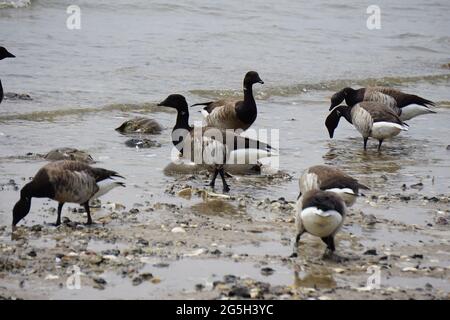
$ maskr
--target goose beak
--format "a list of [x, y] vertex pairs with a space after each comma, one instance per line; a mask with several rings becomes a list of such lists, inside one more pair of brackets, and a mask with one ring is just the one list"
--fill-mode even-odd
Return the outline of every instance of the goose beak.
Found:
[[8, 58], [8, 57], [11, 58], [15, 58], [16, 56], [11, 53], [7, 51], [5, 52], [5, 56], [3, 57]]
[[264, 81], [260, 79], [258, 82], [258, 83], [263, 84], [264, 84]]

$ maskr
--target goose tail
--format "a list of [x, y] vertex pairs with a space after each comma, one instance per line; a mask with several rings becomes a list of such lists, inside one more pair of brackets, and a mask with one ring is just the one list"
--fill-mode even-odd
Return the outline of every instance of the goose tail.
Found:
[[125, 184], [122, 182], [112, 181], [107, 182], [99, 183], [99, 190], [92, 196], [91, 200], [96, 199], [104, 195], [112, 190], [117, 187], [125, 187]]
[[204, 105], [202, 106], [207, 106], [213, 103], [213, 101], [208, 101], [210, 102], [198, 103], [194, 104], [189, 107], [201, 106]]

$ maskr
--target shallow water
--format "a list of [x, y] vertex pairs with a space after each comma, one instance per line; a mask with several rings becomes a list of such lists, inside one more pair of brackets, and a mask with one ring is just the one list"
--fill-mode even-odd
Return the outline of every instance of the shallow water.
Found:
[[[308, 166], [321, 163], [338, 165], [370, 187], [370, 194], [402, 193], [401, 186], [423, 182], [422, 195], [450, 194], [450, 151], [447, 150], [450, 118], [449, 72], [439, 66], [449, 62], [450, 41], [449, 2], [437, 1], [424, 6], [418, 1], [396, 4], [381, 0], [382, 30], [370, 31], [365, 27], [366, 7], [355, 1], [342, 5], [322, 1], [307, 3], [245, 1], [231, 1], [201, 5], [193, 1], [180, 2], [114, 1], [78, 1], [82, 11], [82, 30], [70, 31], [65, 26], [67, 2], [44, 0], [14, 8], [3, 8], [0, 0], [0, 27], [4, 46], [18, 57], [0, 62], [1, 79], [6, 92], [28, 93], [34, 100], [4, 100], [0, 107], [0, 185], [14, 179], [20, 188], [45, 162], [24, 157], [27, 153], [45, 153], [54, 148], [73, 147], [89, 152], [100, 166], [116, 170], [127, 178], [127, 189], [115, 189], [101, 200], [123, 203], [129, 210], [136, 203], [150, 202], [175, 203], [196, 214], [226, 219], [262, 218], [267, 215], [249, 207], [244, 214], [236, 209], [237, 203], [217, 201], [206, 206], [200, 198], [182, 199], [166, 193], [166, 186], [176, 178], [163, 175], [163, 169], [170, 161], [170, 131], [175, 121], [175, 114], [155, 105], [169, 94], [177, 92], [186, 95], [189, 103], [241, 94], [241, 79], [247, 70], [256, 69], [266, 84], [254, 86], [259, 110], [254, 129], [280, 129], [279, 168], [294, 177], [290, 181], [267, 183], [251, 177], [229, 179], [233, 195], [248, 193], [258, 199], [283, 197], [293, 201], [298, 196], [297, 177]], [[346, 85], [363, 86], [372, 84], [391, 85], [438, 102], [437, 114], [422, 116], [409, 121], [410, 130], [384, 143], [381, 154], [376, 151], [376, 142], [370, 139], [368, 152], [362, 151], [362, 138], [349, 124], [342, 122], [333, 140], [329, 139], [324, 123], [332, 93]], [[126, 119], [142, 115], [156, 118], [165, 128], [162, 134], [150, 137], [163, 145], [159, 148], [135, 149], [124, 146], [127, 138], [113, 130]], [[422, 226], [432, 221], [434, 213], [426, 208], [400, 203], [372, 208], [361, 198], [354, 208], [383, 218]], [[379, 227], [371, 233], [355, 226], [343, 230], [356, 234], [364, 244], [387, 245], [393, 243], [408, 245], [430, 240]], [[280, 236], [272, 236], [260, 245], [244, 244], [232, 247], [235, 252], [259, 256], [288, 253], [289, 247], [280, 243]], [[10, 226], [12, 208], [20, 193], [11, 187], [5, 185], [0, 193], [0, 225]], [[25, 225], [54, 221], [56, 216], [45, 211], [57, 203], [35, 199]], [[244, 270], [253, 276], [260, 274], [252, 265], [236, 267], [233, 262], [211, 261], [206, 262], [205, 268], [224, 270]], [[198, 264], [187, 259], [173, 264], [172, 274], [177, 274], [177, 268], [197, 270]], [[166, 275], [172, 290], [191, 289], [194, 282], [181, 282]], [[292, 273], [277, 272], [273, 283], [293, 281]], [[159, 217], [151, 215], [139, 218], [146, 223], [159, 223]], [[202, 120], [196, 109], [191, 109], [191, 122]], [[194, 277], [196, 281], [211, 274], [200, 269]], [[204, 187], [199, 181], [191, 181], [195, 187]], [[113, 291], [104, 296], [121, 297]], [[41, 246], [51, 246], [54, 242], [44, 242]], [[403, 284], [404, 280], [395, 277], [396, 283]], [[99, 250], [103, 245], [90, 244]], [[106, 213], [100, 210], [96, 218]]]

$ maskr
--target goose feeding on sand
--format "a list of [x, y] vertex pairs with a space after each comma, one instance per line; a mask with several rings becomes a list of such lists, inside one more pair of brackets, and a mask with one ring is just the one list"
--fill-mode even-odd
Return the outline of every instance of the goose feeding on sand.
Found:
[[58, 215], [55, 225], [61, 224], [61, 213], [63, 205], [67, 202], [80, 204], [85, 208], [87, 215], [87, 224], [92, 224], [90, 212], [89, 201], [105, 194], [116, 187], [121, 186], [125, 186], [123, 182], [109, 181], [99, 185], [99, 182], [117, 177], [124, 178], [116, 172], [101, 168], [94, 168], [82, 162], [76, 161], [62, 161], [52, 162], [44, 166], [37, 172], [32, 181], [26, 184], [20, 191], [20, 198], [13, 208], [13, 227], [29, 213], [31, 205], [31, 198], [47, 198], [58, 201]]
[[403, 121], [409, 120], [417, 116], [425, 114], [435, 113], [437, 112], [429, 108], [436, 105], [434, 102], [413, 94], [408, 94], [396, 89], [386, 87], [379, 86], [373, 87], [361, 88], [356, 90], [349, 87], [343, 89], [335, 93], [331, 98], [331, 102], [330, 111], [345, 100], [347, 105], [351, 106], [364, 101], [371, 101], [380, 103], [389, 106], [399, 117]]
[[330, 138], [333, 138], [334, 132], [338, 125], [340, 118], [343, 117], [359, 131], [363, 137], [364, 143], [364, 150], [367, 150], [367, 143], [369, 136], [379, 140], [378, 150], [380, 151], [382, 143], [385, 139], [393, 137], [397, 135], [402, 131], [408, 131], [408, 125], [401, 120], [388, 106], [377, 102], [362, 102], [352, 106], [343, 105], [335, 107], [330, 113], [326, 119], [325, 124], [329, 132]]

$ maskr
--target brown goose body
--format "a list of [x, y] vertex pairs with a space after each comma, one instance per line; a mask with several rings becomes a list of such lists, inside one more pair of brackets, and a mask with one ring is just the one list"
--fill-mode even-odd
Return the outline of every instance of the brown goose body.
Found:
[[[320, 190], [333, 192], [339, 195], [343, 199], [347, 206], [353, 205], [358, 195], [360, 189], [369, 189], [368, 187], [360, 183], [355, 179], [336, 167], [327, 165], [315, 165], [304, 171], [299, 180], [300, 195], [312, 190]], [[302, 204], [300, 200], [298, 204]]]
[[225, 99], [208, 103], [202, 112], [206, 121], [206, 125], [214, 127], [224, 129], [243, 130], [247, 130], [253, 123], [256, 119], [257, 115], [257, 111], [252, 112], [250, 117], [245, 120], [239, 118], [237, 110], [243, 105], [244, 101], [242, 100]]
[[202, 111], [202, 114], [206, 121], [207, 126], [225, 129], [242, 130], [246, 130], [253, 124], [257, 117], [257, 108], [253, 93], [253, 84], [258, 83], [264, 83], [260, 78], [257, 72], [253, 71], [248, 71], [244, 78], [243, 84], [244, 98], [243, 100], [235, 99], [224, 99], [202, 103], [198, 103], [191, 106], [205, 105]]
[[85, 163], [77, 161], [64, 160], [52, 162], [44, 166], [37, 172], [32, 181], [26, 184], [21, 191], [21, 198], [15, 206], [13, 210], [13, 224], [14, 226], [24, 217], [28, 214], [31, 203], [31, 198], [35, 197], [42, 198], [48, 198], [59, 202], [58, 209], [58, 216], [56, 225], [60, 225], [60, 218], [63, 205], [67, 202], [80, 204], [84, 206], [88, 215], [88, 224], [92, 223], [89, 207], [89, 200], [100, 196], [118, 186], [125, 186], [120, 182], [113, 182], [101, 188], [98, 183], [104, 180], [116, 177], [122, 177], [114, 171], [101, 168], [94, 168]]
[[413, 94], [409, 94], [393, 88], [381, 86], [375, 86], [373, 87], [361, 88], [359, 89], [345, 88], [333, 95], [331, 99], [331, 110], [345, 100], [347, 105], [351, 106], [364, 101], [368, 101], [377, 102], [389, 106], [400, 118], [403, 121], [409, 120], [417, 116], [436, 112], [429, 107], [434, 106], [434, 102]]
[[296, 228], [296, 234], [294, 242], [294, 248], [292, 256], [297, 256], [299, 241], [302, 234], [306, 232], [310, 234], [321, 238], [323, 242], [327, 245], [327, 253], [332, 255], [335, 250], [334, 237], [343, 224], [346, 213], [346, 207], [342, 198], [337, 193], [315, 189], [307, 191], [303, 194], [295, 216]]
[[365, 101], [351, 106], [342, 105], [335, 108], [331, 111], [325, 122], [331, 138], [333, 139], [334, 131], [338, 125], [340, 118], [343, 117], [359, 131], [363, 137], [364, 141], [364, 149], [367, 149], [367, 143], [369, 136], [379, 140], [378, 150], [380, 150], [383, 140], [397, 135], [402, 131], [407, 131], [408, 127], [391, 108], [386, 105], [377, 102]]

